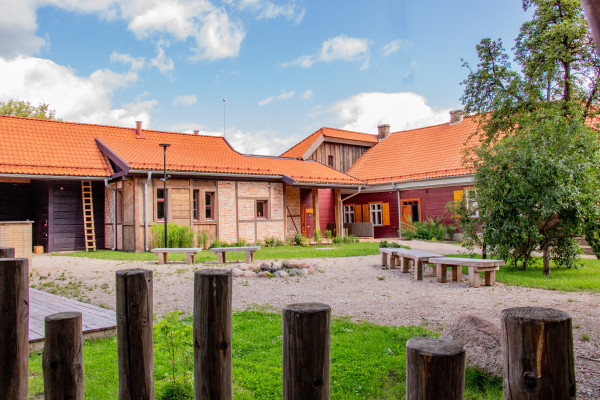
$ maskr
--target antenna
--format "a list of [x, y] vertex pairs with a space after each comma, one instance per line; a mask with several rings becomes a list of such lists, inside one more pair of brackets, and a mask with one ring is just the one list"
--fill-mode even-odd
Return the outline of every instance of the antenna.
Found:
[[224, 117], [223, 128], [223, 136], [225, 139], [225, 134], [226, 124], [225, 126], [226, 120], [226, 100], [227, 99], [223, 98], [223, 107]]

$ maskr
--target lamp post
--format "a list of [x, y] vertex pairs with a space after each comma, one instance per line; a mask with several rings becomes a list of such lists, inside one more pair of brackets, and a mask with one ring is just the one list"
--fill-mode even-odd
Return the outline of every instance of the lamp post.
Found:
[[163, 148], [163, 157], [164, 165], [163, 169], [164, 173], [163, 179], [164, 187], [163, 196], [164, 194], [164, 247], [166, 248], [168, 247], [167, 242], [167, 211], [168, 207], [167, 198], [167, 192], [166, 183], [167, 179], [166, 168], [166, 151], [170, 144], [163, 143], [158, 145]]

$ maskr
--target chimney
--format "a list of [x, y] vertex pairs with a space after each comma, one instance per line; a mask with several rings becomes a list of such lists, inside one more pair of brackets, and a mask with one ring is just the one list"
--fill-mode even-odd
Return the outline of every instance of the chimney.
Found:
[[378, 140], [380, 141], [386, 138], [390, 135], [390, 125], [388, 124], [381, 124], [377, 126], [378, 130]]
[[145, 139], [145, 136], [142, 129], [142, 121], [136, 121], [136, 129], [135, 133], [136, 133], [138, 139]]
[[449, 112], [450, 116], [450, 121], [449, 123], [450, 125], [462, 122], [463, 118], [463, 111], [461, 110], [454, 110]]
[[199, 130], [194, 130], [193, 133], [195, 135], [199, 135]]

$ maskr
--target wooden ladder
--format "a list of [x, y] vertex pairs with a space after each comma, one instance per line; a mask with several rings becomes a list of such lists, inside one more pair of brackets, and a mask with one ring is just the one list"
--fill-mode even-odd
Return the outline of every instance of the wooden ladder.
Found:
[[91, 181], [82, 181], [82, 192], [83, 214], [83, 218], [85, 238], [85, 248], [87, 252], [91, 250], [96, 251], [96, 246], [94, 222], [93, 202]]

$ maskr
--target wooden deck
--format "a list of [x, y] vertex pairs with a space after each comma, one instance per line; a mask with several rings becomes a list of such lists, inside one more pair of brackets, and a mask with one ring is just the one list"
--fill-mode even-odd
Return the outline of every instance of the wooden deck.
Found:
[[82, 328], [84, 337], [88, 336], [106, 336], [116, 333], [116, 313], [110, 310], [47, 293], [42, 291], [30, 288], [29, 291], [29, 339], [30, 345], [37, 343], [42, 342], [44, 337], [44, 320], [45, 316], [61, 312], [70, 311], [78, 311], [82, 313]]

